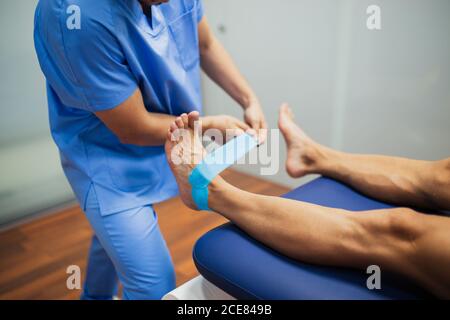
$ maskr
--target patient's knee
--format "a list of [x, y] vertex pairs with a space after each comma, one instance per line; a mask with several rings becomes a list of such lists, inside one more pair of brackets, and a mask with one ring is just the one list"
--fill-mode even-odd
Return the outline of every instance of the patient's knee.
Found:
[[400, 241], [406, 241], [408, 242], [418, 240], [416, 239], [420, 237], [424, 230], [424, 225], [422, 219], [423, 215], [411, 209], [407, 208], [395, 208], [387, 211], [386, 218], [386, 222], [388, 227], [387, 232], [394, 238]]
[[360, 217], [360, 227], [359, 236], [368, 251], [367, 255], [385, 259], [389, 259], [394, 256], [400, 257], [408, 257], [414, 255], [416, 241], [420, 238], [424, 231], [424, 225], [422, 221], [422, 215], [411, 209], [405, 208], [395, 208], [386, 210], [369, 212], [365, 215]]

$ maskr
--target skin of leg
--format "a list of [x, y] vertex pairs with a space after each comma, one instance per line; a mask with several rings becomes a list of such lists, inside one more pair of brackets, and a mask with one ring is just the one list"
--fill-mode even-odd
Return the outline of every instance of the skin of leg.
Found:
[[[209, 207], [232, 221], [253, 237], [278, 251], [296, 259], [317, 264], [363, 268], [373, 264], [394, 272], [404, 274], [438, 295], [444, 297], [450, 296], [450, 281], [446, 271], [450, 265], [450, 249], [436, 250], [428, 250], [432, 247], [437, 248], [450, 241], [448, 235], [449, 219], [436, 216], [427, 216], [406, 208], [360, 212], [356, 212], [324, 207], [297, 201], [248, 193], [228, 184], [219, 176], [214, 179], [209, 186]], [[169, 129], [166, 150], [171, 167], [179, 184], [182, 198], [186, 205], [195, 209], [190, 193], [190, 187], [187, 180], [194, 165], [189, 162], [175, 166], [170, 155], [176, 143], [171, 138], [171, 134], [178, 128], [189, 129], [189, 121], [182, 121], [182, 117]], [[192, 147], [189, 143], [195, 139], [184, 139], [178, 146], [187, 150], [197, 150], [197, 156], [202, 156], [201, 146]], [[429, 262], [443, 257], [443, 266], [435, 266]]]
[[210, 195], [209, 202], [210, 208], [228, 218], [251, 236], [280, 252], [295, 259], [316, 264], [349, 267], [364, 269], [373, 264], [379, 265], [383, 269], [406, 276], [428, 289], [439, 297], [450, 298], [450, 233], [450, 218], [422, 214], [408, 208], [400, 208], [355, 212], [319, 206], [298, 201], [247, 193], [228, 184], [218, 178], [210, 187]]
[[374, 155], [358, 155], [339, 152], [326, 148], [322, 148], [324, 157], [317, 162], [317, 173], [325, 175], [347, 183], [356, 189], [370, 196], [384, 201], [401, 205], [405, 205], [437, 210], [450, 210], [450, 159], [432, 162], [407, 159], [403, 158]]
[[437, 210], [450, 210], [450, 158], [438, 161], [426, 161], [412, 160], [403, 158], [374, 155], [362, 155], [340, 152], [319, 144], [306, 135], [293, 121], [293, 113], [287, 105], [283, 105], [280, 109], [279, 122], [279, 127], [283, 134], [288, 148], [288, 158], [286, 164], [288, 173], [294, 177], [300, 177], [309, 173], [322, 174], [344, 182], [365, 194], [377, 199], [395, 204], [419, 207]]

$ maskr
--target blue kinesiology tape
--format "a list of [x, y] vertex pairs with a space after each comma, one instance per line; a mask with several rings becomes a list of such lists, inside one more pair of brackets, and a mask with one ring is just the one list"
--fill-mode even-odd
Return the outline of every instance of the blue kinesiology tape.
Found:
[[203, 210], [210, 210], [208, 206], [208, 186], [210, 183], [216, 176], [236, 162], [251, 150], [258, 145], [257, 140], [250, 135], [245, 133], [240, 135], [207, 155], [192, 171], [189, 177], [189, 182], [192, 188], [192, 197], [198, 209]]

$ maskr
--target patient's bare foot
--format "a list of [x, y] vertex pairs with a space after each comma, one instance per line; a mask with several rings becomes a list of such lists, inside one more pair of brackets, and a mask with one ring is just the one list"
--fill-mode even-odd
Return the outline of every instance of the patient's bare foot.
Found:
[[[165, 151], [169, 164], [178, 184], [181, 199], [190, 209], [198, 210], [191, 196], [191, 186], [188, 180], [190, 174], [192, 170], [206, 155], [206, 151], [203, 147], [200, 135], [201, 127], [201, 123], [198, 112], [195, 111], [188, 114], [183, 114], [172, 123], [167, 133], [167, 137], [165, 145]], [[222, 180], [219, 177], [213, 180], [212, 184], [218, 183], [217, 180]], [[197, 126], [194, 128], [195, 122]]]
[[306, 135], [302, 129], [294, 123], [294, 115], [288, 104], [284, 104], [280, 107], [278, 125], [284, 137], [288, 150], [286, 165], [286, 170], [291, 177], [297, 178], [313, 172], [318, 152], [319, 145]]

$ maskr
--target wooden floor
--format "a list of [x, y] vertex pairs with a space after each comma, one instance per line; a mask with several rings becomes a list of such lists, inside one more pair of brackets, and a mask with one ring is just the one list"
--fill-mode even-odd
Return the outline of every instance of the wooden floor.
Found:
[[[83, 276], [92, 231], [81, 209], [76, 206], [22, 225], [0, 233], [0, 299], [78, 299], [80, 290], [67, 290], [66, 285], [66, 268], [70, 265], [80, 265]], [[184, 206], [179, 198], [175, 198], [155, 206], [162, 231], [167, 242], [174, 262], [177, 280], [177, 286], [194, 277], [198, 274], [192, 260], [192, 248], [196, 240], [203, 234], [214, 227], [227, 221], [215, 213], [198, 213], [190, 210]], [[287, 188], [268, 182], [264, 180], [229, 170], [222, 176], [233, 184], [245, 190], [257, 193], [271, 195], [280, 195], [288, 191]]]

